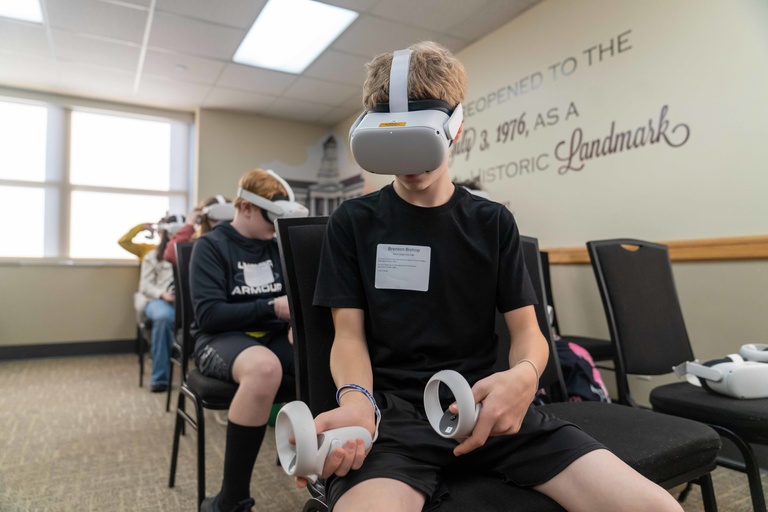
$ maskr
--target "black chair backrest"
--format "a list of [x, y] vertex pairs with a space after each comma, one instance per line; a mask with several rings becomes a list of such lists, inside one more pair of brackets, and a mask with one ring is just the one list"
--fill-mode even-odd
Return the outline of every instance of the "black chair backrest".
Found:
[[193, 245], [193, 242], [179, 242], [175, 244], [176, 250], [176, 269], [178, 276], [178, 281], [176, 291], [177, 297], [181, 297], [181, 318], [182, 340], [182, 375], [186, 378], [188, 367], [188, 361], [194, 349], [194, 343], [190, 331], [190, 327], [194, 319], [194, 312], [192, 304], [190, 286], [190, 264]]
[[532, 237], [521, 236], [521, 245], [527, 270], [537, 297], [538, 304], [534, 306], [539, 327], [545, 339], [549, 345], [549, 357], [547, 365], [541, 375], [540, 386], [546, 389], [553, 401], [566, 401], [567, 394], [554, 340], [548, 318], [547, 309], [548, 301], [540, 252], [537, 239]]
[[552, 307], [551, 325], [555, 332], [559, 334], [561, 332], [559, 327], [557, 313], [554, 302], [551, 284], [549, 258], [549, 254], [544, 251], [540, 251], [540, 256], [542, 268], [542, 274], [544, 282], [544, 286], [548, 305]]
[[319, 266], [320, 254], [326, 230], [328, 217], [279, 218], [276, 223], [277, 236], [287, 293], [291, 307], [291, 324], [293, 331], [294, 362], [296, 371], [296, 388], [298, 392], [298, 398], [308, 404], [314, 416], [336, 407], [335, 398], [336, 387], [329, 370], [330, 360], [330, 351], [334, 336], [334, 328], [329, 308], [312, 306]]
[[625, 403], [624, 398], [629, 392], [626, 374], [658, 375], [671, 373], [673, 366], [693, 359], [692, 350], [685, 326], [676, 290], [667, 246], [635, 239], [612, 239], [588, 242], [587, 247], [604, 308], [611, 338], [617, 357], [617, 382], [621, 401]]

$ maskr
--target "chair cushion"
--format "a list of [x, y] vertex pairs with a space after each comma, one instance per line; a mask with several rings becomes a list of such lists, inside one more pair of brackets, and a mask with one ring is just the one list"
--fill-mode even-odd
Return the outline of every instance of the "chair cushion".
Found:
[[203, 404], [207, 408], [227, 408], [238, 388], [237, 384], [224, 381], [202, 375], [199, 370], [195, 368], [190, 370], [184, 386], [194, 394], [199, 397]]
[[509, 512], [510, 504], [514, 504], [514, 510], [522, 512], [565, 512], [563, 508], [550, 498], [529, 488], [523, 488], [503, 483], [498, 477], [474, 474], [468, 475], [447, 475], [443, 482], [449, 492], [448, 496], [442, 499], [437, 510], [444, 512], [463, 512], [472, 511], [495, 512]]
[[764, 443], [768, 442], [768, 399], [737, 399], [709, 392], [697, 386], [684, 382], [659, 386], [653, 389], [649, 398], [654, 410], [702, 422], [724, 427], [740, 435], [746, 439]]
[[613, 359], [614, 351], [612, 344], [609, 340], [599, 339], [579, 336], [563, 335], [560, 338], [566, 341], [574, 343], [586, 349], [594, 361], [601, 361]]
[[540, 406], [541, 410], [573, 423], [604, 445], [627, 464], [651, 480], [668, 488], [705, 474], [714, 469], [721, 444], [718, 434], [705, 424], [652, 411], [615, 404], [595, 402], [566, 402]]

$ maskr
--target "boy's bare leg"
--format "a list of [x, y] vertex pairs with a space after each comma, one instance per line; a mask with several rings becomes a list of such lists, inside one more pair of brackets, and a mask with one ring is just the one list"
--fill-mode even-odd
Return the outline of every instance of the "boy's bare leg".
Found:
[[393, 511], [404, 512], [420, 512], [424, 505], [426, 498], [424, 494], [405, 483], [397, 480], [386, 478], [374, 478], [362, 482], [349, 489], [337, 502], [333, 510], [335, 512], [348, 512], [353, 511], [358, 512], [363, 510], [367, 512], [389, 512]]
[[627, 512], [682, 512], [682, 508], [675, 498], [664, 489], [642, 476], [613, 454], [607, 450], [596, 450], [585, 454], [549, 481], [534, 488], [555, 500], [562, 506], [572, 512], [622, 511]]

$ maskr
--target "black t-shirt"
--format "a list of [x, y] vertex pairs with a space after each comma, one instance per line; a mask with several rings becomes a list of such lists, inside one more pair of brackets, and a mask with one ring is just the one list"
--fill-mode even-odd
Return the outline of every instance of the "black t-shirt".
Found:
[[287, 329], [287, 323], [277, 318], [270, 300], [285, 294], [283, 275], [276, 241], [251, 239], [241, 235], [228, 223], [222, 223], [196, 241], [193, 247], [190, 265], [190, 288], [195, 317], [191, 332], [199, 343], [201, 333], [213, 334], [226, 331], [267, 332]]
[[431, 208], [418, 207], [404, 201], [390, 185], [375, 193], [345, 201], [331, 216], [322, 252], [314, 304], [319, 306], [364, 309], [366, 335], [373, 371], [375, 390], [392, 392], [411, 402], [421, 404], [425, 384], [435, 372], [446, 369], [458, 370], [471, 384], [492, 373], [497, 356], [497, 339], [494, 331], [496, 311], [507, 312], [536, 302], [521, 250], [518, 230], [512, 215], [503, 205], [478, 197], [458, 186], [447, 204]]

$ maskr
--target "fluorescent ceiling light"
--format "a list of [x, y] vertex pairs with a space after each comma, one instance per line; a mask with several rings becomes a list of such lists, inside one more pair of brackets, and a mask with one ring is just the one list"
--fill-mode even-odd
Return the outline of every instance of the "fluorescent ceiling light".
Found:
[[312, 62], [358, 17], [358, 13], [353, 11], [311, 0], [269, 0], [259, 15], [234, 55], [233, 61], [238, 63], [299, 74]]
[[0, 0], [0, 17], [4, 17], [39, 23], [43, 23], [42, 13], [39, 0]]

